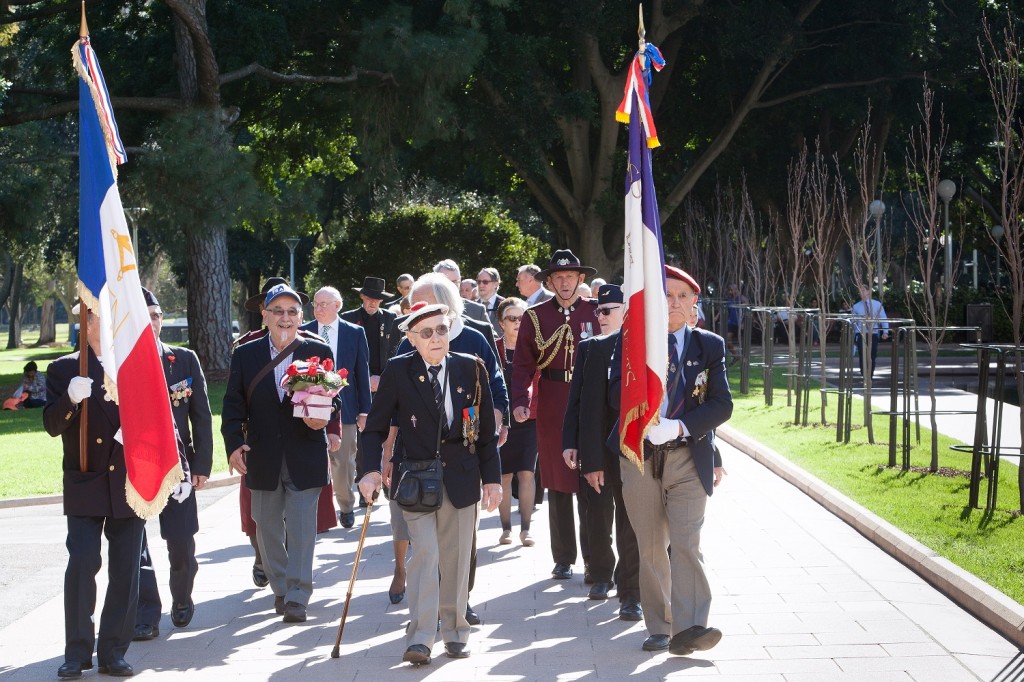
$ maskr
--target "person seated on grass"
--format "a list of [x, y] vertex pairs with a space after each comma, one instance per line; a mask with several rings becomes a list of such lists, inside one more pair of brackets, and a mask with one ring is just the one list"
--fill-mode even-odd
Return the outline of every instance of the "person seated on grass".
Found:
[[39, 408], [45, 406], [46, 398], [45, 374], [38, 371], [37, 365], [34, 361], [30, 361], [24, 366], [22, 381], [11, 397], [4, 402], [3, 409], [15, 410], [29, 408]]

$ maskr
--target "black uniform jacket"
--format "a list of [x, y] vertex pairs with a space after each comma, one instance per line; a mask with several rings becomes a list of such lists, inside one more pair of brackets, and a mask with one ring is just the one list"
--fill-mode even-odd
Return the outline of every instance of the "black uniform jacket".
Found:
[[192, 380], [191, 386], [192, 394], [188, 399], [178, 399], [178, 405], [174, 405], [175, 398], [171, 398], [172, 411], [178, 434], [184, 445], [190, 471], [192, 475], [209, 477], [212, 469], [213, 442], [212, 417], [207, 391], [206, 379], [196, 354], [189, 349], [160, 343], [161, 361], [167, 382], [168, 388], [188, 379]]
[[[457, 509], [477, 503], [481, 498], [481, 483], [500, 483], [501, 473], [493, 408], [486, 366], [475, 358], [459, 353], [449, 353], [446, 360], [449, 392], [452, 401], [453, 417], [449, 436], [441, 445], [445, 490], [449, 500]], [[395, 418], [404, 447], [404, 457], [409, 460], [427, 460], [435, 457], [440, 413], [437, 407], [425, 362], [417, 352], [393, 357], [387, 364], [363, 431], [363, 465], [365, 471], [381, 471], [382, 445]], [[479, 436], [472, 454], [463, 443], [463, 410], [472, 406], [478, 385], [480, 389], [479, 418]]]
[[[221, 431], [224, 438], [227, 457], [244, 443], [251, 447], [246, 457], [246, 485], [253, 490], [276, 490], [280, 484], [282, 461], [286, 462], [290, 478], [298, 489], [305, 490], [326, 485], [329, 479], [326, 429], [309, 429], [302, 418], [293, 416], [291, 397], [286, 394], [283, 400], [279, 398], [273, 371], [267, 372], [252, 392], [251, 404], [246, 404], [250, 384], [263, 367], [271, 362], [269, 339], [264, 337], [238, 347], [233, 354], [223, 406]], [[292, 360], [306, 360], [314, 356], [333, 359], [330, 347], [323, 343], [299, 337], [302, 342], [293, 353]], [[340, 405], [340, 398], [335, 397], [332, 408], [336, 411]]]
[[81, 473], [79, 461], [79, 430], [81, 406], [73, 403], [67, 395], [67, 389], [72, 378], [78, 375], [79, 353], [75, 352], [53, 361], [46, 370], [47, 400], [43, 413], [43, 420], [46, 431], [52, 436], [61, 436], [63, 445], [63, 499], [65, 515], [125, 518], [137, 516], [126, 502], [126, 472], [123, 446], [113, 437], [121, 427], [118, 406], [113, 402], [105, 399], [102, 364], [88, 348], [88, 376], [93, 379], [92, 394], [88, 399], [88, 448], [87, 471]]
[[612, 409], [608, 398], [611, 363], [619, 331], [610, 334], [586, 339], [577, 348], [563, 428], [563, 449], [577, 449], [579, 466], [583, 474], [604, 470], [607, 483], [620, 484], [619, 449], [610, 450], [606, 445], [607, 436], [616, 423], [619, 414]]

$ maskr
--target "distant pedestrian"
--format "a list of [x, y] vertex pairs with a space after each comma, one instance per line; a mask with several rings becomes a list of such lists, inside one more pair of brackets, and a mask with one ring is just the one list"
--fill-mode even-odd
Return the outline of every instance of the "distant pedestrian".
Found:
[[[864, 377], [866, 364], [868, 369], [867, 373], [873, 377], [878, 349], [879, 339], [885, 340], [889, 339], [889, 327], [886, 312], [881, 302], [872, 298], [870, 288], [863, 285], [859, 287], [860, 300], [851, 307], [851, 314], [860, 319], [855, 324], [854, 350], [856, 356], [860, 358], [859, 369]], [[865, 335], [870, 337], [870, 364], [866, 363], [863, 344]]]

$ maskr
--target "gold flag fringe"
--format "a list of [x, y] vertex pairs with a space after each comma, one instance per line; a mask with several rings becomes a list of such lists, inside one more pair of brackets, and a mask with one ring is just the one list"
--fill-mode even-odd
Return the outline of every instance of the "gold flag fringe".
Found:
[[[652, 420], [642, 431], [640, 440], [641, 446], [640, 452], [635, 451], [630, 448], [626, 447], [621, 430], [619, 440], [621, 450], [626, 459], [636, 465], [642, 475], [644, 472], [644, 460], [642, 450], [642, 446], [643, 442], [651, 428], [660, 420], [660, 416], [656, 414], [656, 421]], [[631, 422], [639, 419], [648, 412], [650, 408], [649, 403], [645, 401], [627, 412], [624, 419], [621, 419], [620, 423]]]
[[141, 519], [147, 520], [160, 514], [165, 507], [171, 494], [184, 478], [184, 473], [179, 461], [165, 476], [153, 500], [146, 500], [135, 488], [130, 479], [126, 479], [126, 502]]
[[89, 75], [88, 70], [82, 62], [79, 52], [80, 40], [75, 42], [71, 49], [73, 65], [76, 71], [89, 87], [93, 104], [96, 110], [101, 129], [103, 133], [113, 176], [116, 183], [118, 175], [116, 157], [113, 151], [114, 145], [112, 132], [106, 123], [104, 114], [99, 104], [101, 100], [97, 87]]

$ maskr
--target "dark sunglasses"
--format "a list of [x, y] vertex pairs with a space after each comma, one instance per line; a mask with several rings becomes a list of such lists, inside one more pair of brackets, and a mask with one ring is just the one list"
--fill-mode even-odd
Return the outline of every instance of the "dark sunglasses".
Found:
[[595, 310], [595, 314], [597, 317], [606, 316], [610, 315], [612, 311], [620, 308], [623, 306], [610, 306], [612, 307], [600, 308]]
[[507, 315], [502, 319], [505, 321], [516, 322], [521, 320], [523, 316], [521, 315]]
[[427, 328], [411, 332], [412, 333], [417, 334], [424, 339], [430, 339], [434, 334], [436, 332], [440, 338], [447, 335], [449, 331], [449, 327], [446, 325], [440, 325], [434, 328]]

